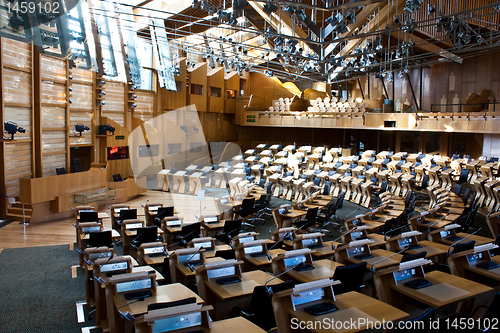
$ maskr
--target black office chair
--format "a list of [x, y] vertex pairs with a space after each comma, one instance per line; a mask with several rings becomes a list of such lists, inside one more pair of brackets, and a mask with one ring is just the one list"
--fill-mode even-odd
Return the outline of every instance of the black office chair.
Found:
[[63, 166], [62, 168], [56, 168], [56, 173], [57, 175], [61, 175], [66, 174], [66, 170]]
[[325, 208], [327, 209], [323, 212], [319, 212], [321, 213], [317, 216], [317, 221], [320, 226], [323, 226], [330, 221], [330, 218], [334, 215], [335, 203], [334, 203], [330, 201]]
[[235, 259], [235, 250], [233, 249], [229, 249], [227, 250], [218, 250], [216, 251], [214, 256], [217, 257], [227, 260]]
[[405, 262], [414, 260], [419, 259], [425, 259], [427, 254], [426, 250], [421, 252], [413, 254], [404, 254], [401, 260], [401, 262]]
[[94, 211], [90, 212], [86, 212], [82, 211], [79, 214], [79, 221], [80, 223], [91, 222], [99, 222], [98, 216], [98, 212]]
[[137, 219], [137, 209], [123, 209], [119, 211], [119, 216], [115, 221], [120, 227], [122, 222], [122, 221], [127, 220], [133, 219]]
[[193, 223], [186, 225], [182, 226], [180, 234], [174, 237], [174, 244], [179, 244], [185, 247], [187, 247], [188, 242], [195, 238], [201, 237], [200, 236], [201, 222], [195, 222], [197, 223]]
[[323, 188], [323, 193], [321, 194], [326, 195], [328, 195], [326, 196], [330, 195], [331, 191], [331, 182], [329, 181], [325, 181], [325, 184]]
[[254, 221], [261, 221], [263, 225], [265, 222], [265, 217], [270, 217], [271, 215], [271, 208], [269, 208], [271, 197], [270, 195], [264, 194], [256, 201], [254, 208], [256, 212], [256, 215]]
[[473, 249], [476, 242], [477, 241], [473, 240], [465, 243], [458, 243], [454, 245], [452, 252], [452, 254], [454, 254], [469, 250]]
[[91, 232], [89, 235], [89, 247], [101, 247], [103, 246], [111, 248], [113, 247], [112, 236], [112, 231], [110, 230], [107, 230], [103, 231], [99, 231]]
[[335, 203], [334, 209], [333, 210], [332, 217], [334, 217], [337, 219], [339, 219], [337, 215], [336, 214], [337, 210], [342, 209], [345, 195], [346, 194], [342, 191], [341, 191]]
[[462, 185], [460, 184], [455, 184], [455, 186], [453, 188], [452, 192], [458, 196], [459, 196], [462, 188]]
[[242, 225], [254, 227], [253, 223], [249, 222], [255, 220], [248, 218], [252, 215], [256, 213], [255, 206], [255, 198], [247, 198], [242, 201], [242, 204], [239, 210], [234, 211], [234, 213], [243, 219]]
[[80, 160], [79, 158], [74, 158], [73, 161], [73, 168], [75, 173], [80, 172], [82, 172], [83, 171]]
[[150, 226], [146, 227], [137, 229], [137, 236], [131, 241], [130, 245], [136, 250], [144, 243], [156, 242], [158, 239], [158, 228], [155, 226]]
[[294, 282], [290, 280], [279, 284], [264, 286], [256, 286], [254, 289], [251, 300], [250, 307], [244, 310], [239, 307], [234, 307], [229, 314], [232, 317], [241, 316], [252, 322], [263, 330], [268, 331], [276, 327], [276, 323], [272, 303], [272, 294], [292, 288], [294, 287]]
[[460, 175], [458, 180], [457, 182], [458, 184], [462, 184], [468, 182], [469, 173], [469, 169], [461, 169]]
[[224, 227], [222, 233], [216, 233], [214, 236], [215, 238], [224, 243], [229, 245], [230, 243], [232, 238], [239, 234], [241, 229], [242, 223], [242, 219], [239, 219], [235, 220], [226, 220], [224, 224]]
[[301, 220], [296, 221], [295, 226], [299, 229], [303, 230], [307, 230], [310, 227], [314, 226], [317, 222], [317, 218], [319, 207], [314, 207], [316, 208], [308, 208], [305, 218]]
[[[437, 310], [431, 307], [426, 310], [420, 315], [414, 318], [396, 323], [395, 322], [394, 328], [391, 332], [404, 332], [409, 331], [407, 332], [424, 333], [428, 333], [431, 329], [431, 321], [435, 315]], [[412, 329], [407, 329], [407, 327], [410, 328]], [[418, 325], [415, 323], [419, 323]]]
[[169, 257], [165, 257], [163, 263], [161, 273], [164, 278], [164, 280], [160, 283], [163, 284], [171, 284], [172, 282], [170, 267], [169, 262]]
[[367, 262], [362, 262], [358, 264], [356, 264], [336, 267], [334, 274], [332, 279], [341, 281], [341, 284], [332, 286], [335, 294], [340, 294], [352, 291], [360, 292], [363, 285], [363, 279], [366, 269]]
[[174, 207], [172, 206], [168, 207], [159, 207], [157, 213], [157, 214], [153, 220], [152, 223], [157, 226], [161, 226], [161, 221], [166, 217], [170, 217], [174, 216]]

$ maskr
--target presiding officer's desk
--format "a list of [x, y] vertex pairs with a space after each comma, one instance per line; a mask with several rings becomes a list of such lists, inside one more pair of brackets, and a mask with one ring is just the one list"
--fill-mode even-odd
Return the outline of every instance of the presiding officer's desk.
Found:
[[312, 254], [315, 259], [319, 259], [332, 257], [334, 253], [335, 247], [340, 243], [332, 241], [326, 242], [323, 241], [324, 234], [318, 233], [310, 233], [304, 234], [297, 235], [293, 242], [293, 249], [302, 249], [307, 248], [315, 250]]
[[[156, 275], [149, 272], [139, 272], [114, 276], [109, 278], [105, 286], [107, 313], [109, 320], [109, 327], [111, 333], [131, 332], [134, 326], [135, 318], [148, 312], [148, 304], [154, 303], [169, 302], [176, 301], [192, 297], [196, 297], [196, 303], [204, 303], [201, 298], [188, 288], [181, 284], [176, 283], [160, 286], [156, 284]], [[144, 295], [142, 300], [134, 297], [130, 298], [133, 293], [140, 293]], [[146, 292], [150, 293], [151, 297], [144, 294]], [[130, 321], [123, 318], [127, 317]]]
[[438, 261], [444, 263], [446, 253], [448, 252], [449, 247], [445, 245], [425, 240], [419, 241], [420, 236], [421, 238], [422, 233], [418, 231], [409, 231], [393, 237], [389, 238], [386, 243], [386, 249], [393, 252], [398, 252], [404, 250], [405, 254], [416, 254], [425, 251], [426, 253], [426, 258], [438, 257]]
[[455, 223], [444, 226], [443, 228], [433, 230], [429, 234], [429, 240], [436, 243], [440, 243], [449, 246], [455, 243], [464, 243], [472, 241], [475, 241], [475, 245], [480, 245], [494, 242], [494, 239], [477, 235], [467, 234], [469, 233], [458, 232], [462, 227], [458, 224]]
[[[224, 261], [212, 262], [196, 268], [196, 279], [199, 295], [209, 304], [214, 305], [214, 315], [211, 317], [217, 320], [227, 318], [229, 312], [233, 307], [238, 306], [241, 308], [249, 308], [251, 297], [255, 286], [260, 286], [272, 279], [269, 284], [277, 284], [283, 282], [280, 278], [273, 279], [273, 276], [265, 272], [258, 270], [242, 273], [240, 266], [243, 262], [235, 260], [226, 260]], [[224, 285], [220, 284], [215, 280], [226, 277], [238, 277], [240, 282]]]
[[272, 241], [265, 239], [259, 239], [261, 240], [246, 241], [248, 242], [240, 243], [235, 249], [235, 256], [237, 260], [243, 260], [244, 262], [243, 267], [245, 271], [256, 269], [267, 271], [271, 271], [271, 259], [282, 253], [286, 252], [281, 249], [273, 249], [269, 250], [268, 244]]
[[[367, 329], [369, 320], [373, 323], [385, 321], [385, 322], [398, 320], [407, 316], [407, 313], [376, 299], [357, 292], [350, 292], [338, 295], [334, 294], [332, 286], [340, 282], [327, 279], [316, 281], [297, 285], [291, 290], [286, 290], [275, 294], [272, 299], [278, 331], [282, 333], [291, 333], [303, 328], [299, 331], [318, 332], [355, 332]], [[339, 310], [320, 315], [314, 316], [306, 311], [309, 307], [332, 302]], [[320, 324], [324, 325], [314, 325], [307, 327], [307, 323]], [[346, 323], [336, 328], [335, 323]], [[327, 322], [331, 326], [325, 326]], [[299, 322], [303, 325], [301, 328]]]
[[371, 251], [369, 245], [372, 240], [360, 240], [358, 241], [353, 241], [348, 244], [338, 246], [335, 251], [335, 261], [345, 264], [357, 264], [366, 261], [368, 269], [379, 269], [399, 264], [403, 255], [382, 249], [378, 249]]
[[[284, 254], [273, 258], [272, 262], [273, 274], [276, 276], [288, 270], [285, 274], [290, 278], [301, 283], [314, 281], [332, 277], [337, 266], [343, 266], [343, 264], [327, 259], [313, 261], [312, 256], [313, 250], [309, 249], [300, 249], [285, 252]], [[313, 268], [308, 270], [300, 270], [293, 268], [301, 263]]]
[[[492, 292], [491, 288], [473, 281], [439, 271], [435, 271], [424, 273], [422, 266], [432, 262], [426, 259], [417, 259], [415, 260], [402, 263], [395, 267], [378, 271], [374, 276], [374, 280], [378, 295], [380, 300], [397, 307], [403, 306], [408, 303], [420, 308], [432, 307], [439, 309], [462, 301], [462, 305], [458, 310], [464, 315], [468, 315], [472, 306], [475, 297], [484, 293]], [[417, 289], [405, 285], [408, 281], [423, 278], [432, 283], [432, 285]]]
[[[459, 276], [478, 282], [485, 284], [494, 288], [498, 291], [500, 284], [500, 267], [495, 267], [500, 264], [500, 260], [499, 256], [491, 257], [490, 250], [498, 248], [498, 246], [490, 243], [474, 247], [474, 249], [450, 255], [448, 262], [452, 273]], [[485, 263], [489, 263], [491, 267], [486, 268], [482, 265]]]

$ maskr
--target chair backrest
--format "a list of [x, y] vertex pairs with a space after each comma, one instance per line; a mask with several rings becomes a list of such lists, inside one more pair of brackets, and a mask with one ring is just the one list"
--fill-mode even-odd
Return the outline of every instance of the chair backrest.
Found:
[[267, 186], [266, 190], [266, 194], [271, 195], [272, 193], [272, 185], [270, 182]]
[[426, 188], [428, 183], [429, 177], [426, 173], [423, 177], [422, 181], [421, 188]]
[[323, 195], [330, 195], [331, 189], [331, 183], [330, 181], [326, 181], [323, 189]]
[[455, 246], [453, 248], [452, 254], [454, 254], [465, 251], [473, 249], [476, 242], [477, 241], [473, 240], [465, 243], [461, 243], [455, 244]]
[[241, 210], [242, 211], [249, 211], [253, 210], [253, 208], [255, 204], [255, 198], [247, 198], [242, 201]]
[[235, 259], [235, 253], [234, 249], [230, 249], [226, 250], [217, 250], [215, 254], [215, 257], [219, 257], [224, 259], [226, 260]]
[[483, 320], [488, 319], [492, 320], [497, 319], [498, 321], [498, 311], [500, 308], [500, 292], [497, 292], [493, 297], [485, 312], [483, 316]]
[[[289, 289], [294, 287], [294, 281], [287, 281], [282, 283], [274, 285], [266, 286], [255, 286], [251, 299], [250, 310], [254, 315], [251, 319], [251, 321], [262, 329], [267, 331], [275, 327], [276, 327], [276, 323], [272, 303], [272, 294]], [[268, 292], [267, 288], [271, 288], [272, 293]]]
[[419, 259], [425, 259], [427, 252], [425, 251], [423, 251], [418, 253], [412, 254], [404, 254], [401, 260], [401, 262], [404, 262]]
[[169, 257], [165, 257], [164, 260], [161, 273], [164, 278], [164, 284], [171, 284], [172, 282], [170, 267], [169, 262]]
[[143, 243], [155, 242], [157, 240], [158, 236], [158, 231], [156, 226], [147, 226], [149, 227], [145, 227], [137, 229], [137, 235], [134, 240], [139, 243], [138, 245], [142, 244]]
[[121, 209], [119, 213], [119, 219], [123, 221], [123, 220], [132, 219], [137, 219], [137, 209]]
[[90, 212], [85, 212], [83, 211], [79, 213], [80, 216], [79, 221], [80, 223], [89, 222], [98, 222], [98, 212], [94, 211]]
[[197, 223], [193, 223], [182, 226], [181, 232], [181, 236], [183, 237], [184, 242], [188, 242], [195, 238], [197, 238], [200, 236], [201, 222], [195, 222]]
[[462, 199], [465, 205], [466, 204], [467, 204], [468, 199], [471, 191], [469, 188], [465, 188]]
[[341, 285], [334, 285], [333, 287], [335, 294], [340, 294], [352, 291], [356, 291], [359, 292], [363, 283], [363, 279], [366, 268], [367, 262], [360, 262], [362, 263], [352, 265], [340, 266], [336, 268], [333, 276], [333, 280], [337, 280], [341, 281]]
[[383, 180], [385, 181], [382, 181], [381, 186], [380, 193], [386, 192], [387, 190], [388, 185], [387, 181]]
[[459, 183], [462, 183], [467, 182], [469, 173], [469, 169], [464, 169], [466, 168], [462, 169], [461, 169], [459, 181]]
[[343, 191], [341, 191], [336, 202], [336, 210], [342, 208], [345, 194]]
[[66, 170], [63, 166], [62, 168], [56, 168], [56, 174], [59, 175], [66, 174]]
[[[410, 331], [405, 327], [412, 327], [411, 332], [420, 333], [428, 333], [431, 329], [431, 320], [436, 313], [436, 308], [430, 308], [425, 310], [422, 314], [414, 318], [395, 324], [392, 332], [403, 332]], [[417, 325], [408, 324], [414, 322], [412, 323], [420, 323]]]
[[113, 246], [112, 239], [112, 231], [110, 230], [104, 230], [106, 231], [101, 231], [91, 232], [89, 235], [89, 247], [100, 247], [102, 246], [111, 247]]
[[224, 234], [228, 235], [229, 239], [231, 239], [237, 235], [238, 235], [241, 229], [242, 219], [239, 219], [235, 220], [226, 220], [224, 225], [223, 232]]
[[79, 158], [74, 158], [73, 161], [73, 168], [75, 173], [77, 172], [81, 172], [83, 171], [80, 160]]
[[308, 208], [305, 218], [308, 222], [312, 222], [316, 220], [318, 212], [319, 207], [316, 207], [312, 208]]
[[462, 189], [462, 185], [460, 184], [456, 184], [453, 189], [453, 193], [457, 195], [457, 196], [460, 195], [461, 189]]

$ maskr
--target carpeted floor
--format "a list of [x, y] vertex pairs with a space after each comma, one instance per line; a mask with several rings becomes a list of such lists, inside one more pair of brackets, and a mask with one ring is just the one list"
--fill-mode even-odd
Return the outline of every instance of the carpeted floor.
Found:
[[[82, 269], [78, 269], [78, 278], [71, 278], [71, 266], [78, 264], [78, 252], [69, 250], [69, 245], [54, 246], [34, 247], [29, 248], [5, 249], [0, 254], [0, 332], [25, 333], [38, 332], [57, 333], [82, 332], [82, 327], [94, 326], [94, 322], [88, 320], [80, 325], [77, 321], [76, 302], [85, 300], [84, 274]], [[88, 313], [88, 307], [84, 313]]]

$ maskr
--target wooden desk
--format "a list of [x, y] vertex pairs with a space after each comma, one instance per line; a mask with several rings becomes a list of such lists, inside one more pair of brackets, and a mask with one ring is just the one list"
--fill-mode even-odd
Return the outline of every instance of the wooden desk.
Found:
[[[474, 275], [478, 275], [486, 277], [490, 279], [495, 280], [500, 283], [500, 266], [499, 268], [495, 268], [490, 270], [481, 268], [476, 266], [471, 266], [467, 265], [466, 267], [465, 265], [465, 270], [473, 274], [466, 274], [466, 277], [469, 278], [473, 279]], [[500, 264], [500, 258], [497, 256], [495, 256], [491, 258], [492, 261], [497, 263]]]
[[[357, 264], [363, 262], [363, 261], [367, 262], [367, 269], [372, 269], [372, 265], [375, 263], [374, 269], [379, 269], [399, 264], [401, 262], [402, 256], [401, 254], [396, 254], [393, 252], [382, 249], [377, 249], [370, 252], [374, 257], [369, 259], [361, 260], [355, 258], [351, 256], [352, 257], [345, 256], [347, 261], [353, 264]], [[376, 264], [377, 261], [384, 259], [384, 258], [388, 258], [388, 259], [382, 261]], [[387, 257], [393, 255], [391, 258]]]
[[[335, 304], [340, 310], [319, 316], [312, 316], [304, 310], [304, 307], [312, 304], [299, 305], [295, 312], [290, 306], [287, 311], [288, 318], [285, 319], [286, 324], [282, 326], [288, 328], [280, 333], [285, 333], [292, 332], [291, 327], [291, 319], [296, 318], [300, 321], [308, 322], [310, 321], [315, 322], [325, 320], [334, 324], [336, 322], [351, 322], [358, 323], [358, 320], [363, 319], [369, 320], [373, 322], [394, 321], [408, 316], [408, 313], [402, 311], [392, 306], [373, 298], [357, 292], [349, 292], [344, 294], [336, 295]], [[358, 325], [355, 327], [347, 327], [337, 330], [333, 327], [328, 328], [324, 326], [321, 328], [308, 330], [308, 331], [320, 333], [327, 332], [340, 332], [344, 333], [361, 331], [367, 328], [367, 325]]]
[[426, 257], [427, 258], [431, 258], [437, 256], [442, 256], [447, 253], [448, 249], [448, 246], [442, 244], [436, 243], [429, 241], [419, 241], [418, 243], [421, 247], [422, 248], [411, 249], [405, 250], [405, 253], [412, 254], [421, 253], [419, 252], [425, 251], [427, 252]]
[[[493, 290], [488, 287], [470, 280], [438, 271], [427, 272], [425, 278], [434, 285], [420, 289], [415, 289], [408, 287], [403, 284], [397, 286], [394, 282], [390, 287], [391, 291], [396, 293], [418, 301], [432, 307], [439, 309], [457, 302], [463, 301], [474, 297], [480, 294]], [[395, 306], [399, 305], [400, 298], [396, 297], [391, 297], [388, 303]]]
[[315, 269], [307, 271], [300, 271], [291, 270], [285, 274], [301, 283], [305, 283], [319, 280], [327, 278], [332, 278], [335, 271], [336, 267], [344, 265], [328, 259], [323, 259], [321, 260], [317, 260], [312, 263]]
[[225, 220], [221, 220], [217, 223], [206, 223], [203, 221], [201, 222], [202, 230], [202, 237], [212, 237], [215, 232], [223, 230], [225, 224]]
[[[271, 260], [269, 260], [267, 256], [265, 256], [253, 257], [249, 255], [245, 255], [241, 258], [247, 263], [250, 269], [250, 270], [255, 269], [257, 269], [265, 271], [271, 271]], [[271, 257], [271, 259], [276, 257], [281, 254], [285, 253], [286, 251], [282, 249], [273, 249], [269, 251], [268, 252], [268, 253]]]
[[[169, 302], [176, 301], [192, 297], [196, 297], [196, 302], [200, 304], [205, 302], [198, 295], [185, 286], [179, 283], [175, 283], [162, 286], [157, 286], [155, 290], [152, 291], [152, 296], [147, 298], [141, 302], [134, 302], [133, 304], [125, 305], [132, 301], [125, 299], [124, 294], [112, 295], [114, 307], [114, 312], [118, 307], [121, 312], [126, 313], [128, 312], [135, 317], [148, 312], [147, 311], [148, 304], [153, 303]], [[116, 331], [120, 333], [124, 331]]]
[[[214, 307], [215, 316], [216, 320], [223, 319], [228, 317], [228, 313], [234, 306], [238, 306], [241, 308], [249, 308], [251, 297], [255, 286], [263, 285], [274, 276], [259, 270], [255, 271], [245, 272], [241, 274], [241, 282], [223, 286], [214, 281], [204, 281], [206, 296], [206, 302]], [[284, 282], [281, 279], [277, 278], [269, 283], [271, 285]], [[198, 280], [198, 274], [197, 276], [198, 288], [202, 284]]]
[[[259, 327], [248, 320], [242, 317], [238, 317], [217, 321], [211, 322], [211, 329], [204, 327], [199, 330], [205, 333], [221, 333], [236, 332], [238, 331], [248, 333], [264, 333], [266, 332]], [[150, 333], [151, 331], [147, 329], [146, 325], [137, 325], [135, 332], [138, 333]], [[197, 330], [199, 328], [194, 328]]]

